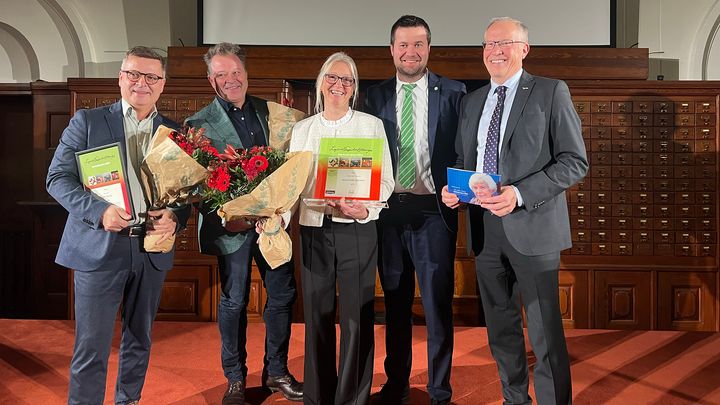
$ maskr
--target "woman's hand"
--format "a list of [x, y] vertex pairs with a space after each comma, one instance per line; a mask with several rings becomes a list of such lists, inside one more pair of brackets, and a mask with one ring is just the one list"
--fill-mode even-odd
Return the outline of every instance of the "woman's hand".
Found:
[[340, 210], [343, 214], [351, 218], [358, 220], [362, 220], [367, 218], [369, 214], [367, 207], [359, 201], [355, 200], [347, 200], [343, 197], [338, 201], [334, 201], [332, 200], [328, 201], [328, 205]]

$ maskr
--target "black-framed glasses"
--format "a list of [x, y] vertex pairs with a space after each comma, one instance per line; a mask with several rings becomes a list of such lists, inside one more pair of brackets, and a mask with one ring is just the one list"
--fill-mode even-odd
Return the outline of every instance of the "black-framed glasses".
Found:
[[493, 49], [497, 46], [504, 49], [507, 48], [516, 43], [525, 43], [525, 41], [511, 40], [502, 40], [500, 41], [492, 41], [486, 42], [484, 41], [480, 44], [482, 45], [484, 49], [488, 49], [489, 50]]
[[333, 85], [334, 84], [339, 80], [340, 80], [343, 87], [350, 87], [354, 85], [355, 81], [355, 79], [351, 77], [343, 77], [333, 74], [325, 74], [324, 77], [325, 81], [329, 84]]
[[148, 85], [152, 85], [158, 82], [160, 80], [165, 78], [151, 73], [144, 73], [133, 70], [121, 70], [121, 72], [125, 73], [127, 77], [130, 81], [135, 82], [139, 81], [142, 76], [144, 76], [145, 80]]

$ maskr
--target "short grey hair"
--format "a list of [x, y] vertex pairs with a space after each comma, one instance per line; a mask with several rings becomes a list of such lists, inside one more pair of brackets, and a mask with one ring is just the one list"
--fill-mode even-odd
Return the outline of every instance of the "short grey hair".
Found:
[[316, 92], [315, 107], [314, 109], [315, 113], [321, 113], [324, 109], [321, 88], [325, 75], [330, 69], [335, 62], [342, 62], [347, 64], [351, 71], [352, 76], [354, 80], [354, 87], [350, 107], [354, 109], [358, 93], [359, 83], [359, 79], [355, 62], [350, 56], [343, 52], [336, 52], [328, 57], [322, 66], [315, 82]]
[[238, 57], [242, 64], [244, 69], [246, 66], [246, 55], [245, 50], [238, 45], [230, 43], [225, 42], [221, 42], [208, 49], [203, 58], [207, 66], [207, 72], [209, 77], [212, 73], [211, 68], [212, 57], [219, 55], [234, 55]]
[[495, 22], [510, 22], [516, 25], [516, 27], [520, 32], [523, 37], [524, 42], [529, 43], [529, 30], [527, 26], [521, 21], [511, 17], [500, 17], [492, 18], [486, 29], [486, 32]]
[[471, 187], [476, 184], [485, 183], [488, 188], [493, 192], [497, 191], [497, 184], [493, 178], [489, 174], [483, 173], [473, 173], [470, 177], [467, 185]]

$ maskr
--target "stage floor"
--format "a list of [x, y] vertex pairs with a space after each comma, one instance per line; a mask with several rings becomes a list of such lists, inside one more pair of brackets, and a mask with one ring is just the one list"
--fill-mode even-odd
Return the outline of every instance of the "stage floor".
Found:
[[[566, 334], [572, 365], [574, 404], [720, 404], [720, 334], [700, 332], [584, 330], [568, 330]], [[73, 321], [19, 320], [0, 319], [0, 404], [35, 404], [49, 405], [66, 403], [69, 367], [73, 343]], [[156, 322], [151, 360], [141, 404], [220, 404], [226, 385], [220, 366], [218, 329], [215, 323]], [[484, 328], [458, 327], [455, 331], [455, 347], [452, 374], [453, 404], [498, 404], [502, 401], [497, 371], [490, 354]], [[290, 403], [279, 394], [270, 395], [259, 388], [264, 342], [264, 324], [251, 324], [248, 333], [248, 360], [247, 403], [252, 404]], [[424, 327], [415, 327], [413, 343], [414, 360], [411, 383], [411, 404], [425, 404], [429, 402], [426, 391], [427, 373]], [[293, 324], [288, 368], [299, 379], [303, 378], [303, 324]], [[385, 328], [377, 325], [373, 392], [378, 391], [385, 380], [383, 369]], [[118, 334], [116, 334], [110, 361], [105, 404], [112, 404], [117, 365]]]

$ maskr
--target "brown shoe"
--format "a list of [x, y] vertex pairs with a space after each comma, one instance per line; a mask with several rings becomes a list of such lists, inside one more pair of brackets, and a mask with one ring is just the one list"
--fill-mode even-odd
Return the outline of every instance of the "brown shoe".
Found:
[[264, 384], [273, 392], [281, 392], [284, 397], [289, 401], [302, 402], [303, 400], [303, 384], [297, 381], [289, 372], [287, 375], [278, 377], [268, 376]]
[[244, 381], [234, 381], [228, 383], [228, 387], [223, 397], [222, 401], [222, 405], [245, 405], [245, 385]]

